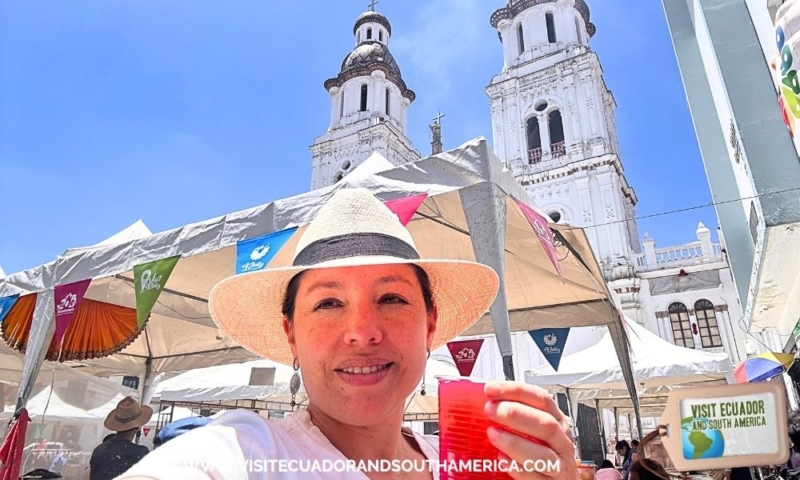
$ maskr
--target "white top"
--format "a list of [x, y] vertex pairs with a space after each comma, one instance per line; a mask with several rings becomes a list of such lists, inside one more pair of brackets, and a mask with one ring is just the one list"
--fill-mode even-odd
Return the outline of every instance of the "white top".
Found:
[[[179, 436], [153, 451], [118, 479], [141, 477], [154, 479], [211, 480], [260, 480], [276, 478], [343, 479], [363, 479], [367, 477], [355, 462], [349, 460], [336, 448], [329, 441], [313, 423], [307, 411], [303, 410], [287, 415], [281, 422], [270, 421], [248, 410], [236, 410], [222, 415], [207, 425]], [[438, 437], [419, 435], [404, 427], [404, 432], [413, 435], [426, 458], [436, 467], [438, 460]], [[368, 466], [373, 471], [393, 467], [385, 464]], [[432, 471], [434, 479], [439, 479], [438, 469], [424, 466], [428, 471]], [[422, 461], [416, 468], [423, 468]]]

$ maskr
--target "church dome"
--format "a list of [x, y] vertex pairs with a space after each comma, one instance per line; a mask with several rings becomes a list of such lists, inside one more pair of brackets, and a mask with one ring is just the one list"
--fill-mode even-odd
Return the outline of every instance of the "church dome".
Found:
[[377, 70], [383, 71], [387, 78], [399, 87], [404, 97], [412, 101], [415, 99], [415, 94], [407, 88], [402, 78], [399, 66], [389, 51], [388, 47], [382, 43], [375, 41], [365, 41], [358, 45], [342, 62], [341, 71], [337, 77], [325, 81], [325, 87], [328, 91], [333, 87], [339, 87], [350, 79], [361, 76], [369, 76], [373, 72]]
[[386, 28], [390, 36], [392, 33], [391, 26], [389, 20], [383, 15], [375, 11], [366, 11], [357, 18], [353, 31], [355, 34], [359, 27], [367, 23], [376, 23], [381, 25]]
[[[503, 20], [513, 20], [516, 16], [529, 8], [543, 4], [556, 2], [558, 0], [508, 0], [507, 6], [496, 11], [492, 15], [490, 21], [492, 27], [497, 28], [498, 24]], [[596, 33], [596, 26], [590, 22], [590, 12], [585, 0], [575, 0], [574, 8], [579, 12], [586, 24], [587, 31], [590, 37]]]

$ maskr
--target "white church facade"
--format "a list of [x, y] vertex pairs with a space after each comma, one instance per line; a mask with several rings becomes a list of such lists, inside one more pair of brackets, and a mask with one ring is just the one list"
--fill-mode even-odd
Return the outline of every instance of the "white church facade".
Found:
[[[585, 0], [510, 0], [489, 19], [500, 35], [503, 68], [487, 85], [494, 151], [552, 220], [585, 228], [618, 307], [630, 318], [664, 339], [684, 347], [727, 352], [734, 365], [747, 357], [749, 338], [740, 320], [743, 316], [721, 238], [715, 242], [711, 231], [700, 223], [695, 233], [698, 240], [686, 245], [658, 248], [654, 239], [639, 236], [636, 221], [637, 194], [627, 180], [620, 155], [615, 120], [616, 101], [604, 81], [599, 56], [588, 46], [595, 30]], [[332, 99], [330, 128], [312, 145], [312, 189], [335, 183], [376, 150], [394, 164], [413, 162], [421, 157], [407, 137], [407, 111], [415, 97], [402, 80], [399, 67], [388, 49], [391, 27], [387, 18], [372, 10], [359, 17], [354, 29], [356, 47], [344, 60], [339, 76], [324, 83]], [[546, 362], [526, 331], [514, 335], [515, 377], [523, 380], [525, 371]], [[492, 337], [487, 336], [472, 375], [481, 378], [503, 378], [502, 359]], [[565, 348], [565, 355], [584, 349], [601, 339], [602, 328], [573, 329]], [[434, 358], [450, 359], [446, 348], [433, 353]]]

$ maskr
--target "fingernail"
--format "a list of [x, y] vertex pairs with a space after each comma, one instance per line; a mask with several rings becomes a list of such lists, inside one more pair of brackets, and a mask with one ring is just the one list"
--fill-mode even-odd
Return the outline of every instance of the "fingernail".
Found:
[[502, 388], [499, 383], [495, 382], [487, 382], [485, 386], [484, 391], [485, 395], [492, 397], [498, 396], [502, 394]]
[[500, 433], [498, 429], [494, 427], [489, 427], [487, 430], [487, 435], [490, 441], [494, 443], [495, 442], [499, 441], [500, 437]]
[[491, 401], [487, 401], [485, 405], [484, 410], [487, 416], [492, 417], [496, 415], [498, 408], [498, 402]]

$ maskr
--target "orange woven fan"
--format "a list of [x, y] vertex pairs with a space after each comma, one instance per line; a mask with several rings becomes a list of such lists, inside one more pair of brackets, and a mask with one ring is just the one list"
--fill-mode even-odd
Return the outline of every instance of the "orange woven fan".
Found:
[[[59, 346], [52, 340], [45, 358], [50, 361], [78, 361], [106, 357], [124, 349], [137, 338], [143, 328], [138, 328], [136, 310], [128, 308], [84, 298], [80, 303], [74, 316], [64, 335], [62, 351], [59, 358]], [[30, 333], [37, 294], [29, 294], [19, 298], [7, 315], [0, 328], [0, 335], [10, 347], [24, 354]]]

